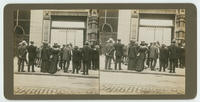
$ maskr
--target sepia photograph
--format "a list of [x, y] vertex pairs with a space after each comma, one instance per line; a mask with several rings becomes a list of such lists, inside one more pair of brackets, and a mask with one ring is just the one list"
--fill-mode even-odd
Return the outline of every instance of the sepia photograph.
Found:
[[106, 9], [104, 10], [99, 10], [99, 20], [100, 28], [99, 39], [101, 48], [100, 59], [100, 94], [103, 95], [173, 95], [171, 94], [180, 95], [185, 95], [185, 22], [185, 9]]
[[14, 95], [92, 95], [185, 95], [185, 72], [186, 74], [185, 65], [185, 24], [187, 23], [185, 19], [185, 9], [61, 9], [40, 9], [34, 10], [16, 9], [13, 13], [14, 54], [13, 62], [14, 62], [13, 78], [14, 82]]
[[97, 10], [88, 9], [56, 10], [57, 9], [47, 10], [43, 9], [39, 10], [20, 10], [20, 9], [13, 12], [14, 16], [14, 25], [13, 29], [15, 38], [14, 37], [14, 42], [15, 46], [14, 51], [15, 55], [14, 60], [14, 95], [48, 95], [89, 94], [99, 94], [99, 48], [97, 31], [98, 23]]

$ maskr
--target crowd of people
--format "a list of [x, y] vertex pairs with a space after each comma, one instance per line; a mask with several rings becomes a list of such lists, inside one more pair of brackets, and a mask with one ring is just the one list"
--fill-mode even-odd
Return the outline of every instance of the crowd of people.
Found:
[[83, 46], [83, 47], [74, 46], [71, 44], [62, 45], [62, 47], [56, 43], [54, 43], [51, 47], [47, 42], [43, 42], [43, 45], [39, 47], [35, 46], [33, 41], [30, 41], [30, 44], [27, 44], [26, 41], [23, 41], [19, 43], [18, 50], [17, 59], [18, 57], [18, 72], [25, 72], [24, 68], [25, 64], [25, 62], [28, 66], [27, 71], [30, 72], [32, 68], [32, 72], [35, 72], [35, 67], [36, 65], [39, 69], [40, 67], [40, 72], [53, 74], [60, 70], [64, 70], [62, 71], [69, 74], [69, 69], [70, 63], [72, 66], [72, 73], [77, 73], [82, 72], [83, 75], [88, 75], [90, 69], [93, 70], [98, 70], [99, 68], [99, 46], [96, 44], [90, 44], [90, 43], [86, 41]]
[[114, 41], [115, 40], [109, 39], [106, 44], [105, 47], [105, 70], [109, 70], [112, 69], [111, 66], [111, 61], [115, 62], [114, 63], [114, 69], [117, 70], [117, 64], [120, 71], [122, 69], [121, 66], [122, 63], [126, 65], [128, 70], [134, 70], [141, 71], [145, 68], [149, 68], [153, 71], [157, 70], [156, 69], [156, 66], [158, 63], [159, 60], [159, 71], [166, 71], [166, 67], [167, 68], [169, 69], [169, 73], [174, 73], [177, 71], [175, 70], [178, 66], [180, 68], [184, 68], [185, 66], [185, 47], [184, 43], [179, 43], [178, 45], [174, 39], [171, 43], [171, 45], [167, 46], [165, 44], [161, 44], [158, 42], [153, 42], [149, 44], [145, 43], [145, 41], [141, 41], [141, 43], [139, 44], [135, 41], [134, 40], [130, 40], [130, 43], [127, 45], [122, 44], [120, 39], [119, 38], [115, 44]]

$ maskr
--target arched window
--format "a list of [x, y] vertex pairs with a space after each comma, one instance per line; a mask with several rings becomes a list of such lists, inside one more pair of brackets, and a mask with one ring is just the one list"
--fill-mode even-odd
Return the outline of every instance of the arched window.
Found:
[[24, 35], [25, 33], [25, 32], [22, 26], [18, 25], [19, 26], [15, 26], [14, 29], [15, 34], [20, 35]]
[[109, 24], [103, 24], [102, 29], [103, 32], [113, 32], [112, 26]]

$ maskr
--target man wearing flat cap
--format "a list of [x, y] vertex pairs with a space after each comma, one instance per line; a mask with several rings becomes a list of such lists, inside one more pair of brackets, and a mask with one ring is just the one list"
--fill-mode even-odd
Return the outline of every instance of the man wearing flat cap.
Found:
[[169, 47], [169, 53], [170, 67], [170, 72], [168, 73], [175, 73], [175, 68], [177, 63], [178, 57], [178, 47], [174, 44], [176, 44], [176, 42], [174, 39], [171, 43], [171, 45]]
[[114, 44], [115, 52], [115, 70], [117, 70], [117, 64], [119, 64], [119, 70], [121, 70], [121, 65], [123, 53], [123, 45], [121, 43], [121, 39], [118, 39], [116, 44]]
[[32, 68], [32, 72], [35, 72], [34, 68], [34, 64], [36, 56], [36, 47], [34, 46], [34, 42], [32, 41], [30, 41], [30, 45], [27, 47], [28, 55], [28, 60], [29, 58], [28, 62], [29, 60], [28, 65], [28, 72], [30, 72], [30, 65]]

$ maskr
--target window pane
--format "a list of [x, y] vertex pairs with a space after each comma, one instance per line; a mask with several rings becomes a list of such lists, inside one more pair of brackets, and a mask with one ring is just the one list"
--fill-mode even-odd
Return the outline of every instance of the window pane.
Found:
[[21, 11], [20, 9], [19, 14], [19, 19], [30, 19], [30, 11], [29, 10], [25, 11]]
[[52, 27], [65, 28], [85, 28], [85, 23], [83, 22], [77, 22], [63, 21], [52, 21]]
[[25, 32], [25, 34], [29, 34], [30, 28], [30, 21], [20, 21], [18, 22], [20, 26], [22, 26]]
[[140, 21], [140, 25], [144, 25], [155, 26], [173, 26], [173, 21], [171, 20], [161, 20], [147, 19], [141, 19]]

